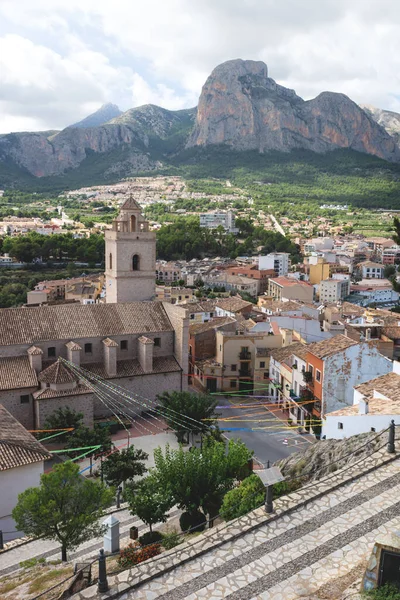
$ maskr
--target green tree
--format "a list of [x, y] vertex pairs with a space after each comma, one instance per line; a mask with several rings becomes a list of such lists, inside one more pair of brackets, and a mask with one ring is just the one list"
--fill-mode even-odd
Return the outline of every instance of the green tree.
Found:
[[[97, 425], [92, 429], [85, 426], [81, 425], [71, 435], [68, 440], [66, 448], [68, 449], [95, 446], [101, 446], [103, 451], [110, 450], [112, 443], [109, 428]], [[78, 450], [77, 454], [82, 454]]]
[[400, 220], [398, 217], [394, 217], [393, 222], [393, 227], [395, 232], [393, 236], [392, 237], [396, 244], [400, 245]]
[[[67, 407], [60, 407], [54, 411], [51, 415], [48, 416], [44, 424], [44, 429], [57, 429], [72, 428], [75, 430], [82, 426], [83, 419], [84, 415], [81, 413]], [[73, 434], [73, 432], [67, 432], [59, 439], [68, 440]]]
[[384, 269], [384, 277], [386, 278], [390, 278], [396, 274], [396, 267], [393, 265], [386, 265]]
[[253, 474], [243, 480], [239, 486], [227, 492], [227, 493], [224, 497], [220, 512], [221, 516], [227, 521], [231, 520], [246, 514], [250, 511], [260, 506], [265, 501], [265, 487], [261, 480], [257, 475]]
[[128, 503], [131, 514], [140, 518], [149, 528], [151, 533], [153, 525], [160, 522], [166, 522], [169, 516], [168, 512], [173, 505], [173, 498], [171, 493], [168, 488], [161, 487], [157, 479], [154, 475], [150, 475], [136, 484], [128, 484], [125, 491], [125, 498]]
[[215, 408], [217, 404], [216, 398], [206, 394], [172, 391], [174, 392], [165, 392], [157, 396], [161, 411], [169, 427], [175, 431], [177, 438], [179, 442], [189, 441], [189, 434], [192, 433], [192, 442], [194, 434], [203, 434], [207, 432], [216, 419]]
[[111, 504], [113, 497], [113, 492], [101, 484], [81, 477], [79, 473], [79, 466], [69, 461], [62, 464], [56, 465], [50, 473], [42, 475], [40, 487], [28, 488], [18, 496], [18, 503], [11, 513], [18, 529], [29, 535], [55, 540], [61, 544], [62, 561], [67, 561], [67, 551], [75, 548], [89, 538], [101, 535], [105, 528], [99, 524], [99, 520], [104, 514], [104, 510]]
[[212, 516], [216, 514], [226, 492], [233, 486], [235, 479], [239, 476], [252, 454], [241, 441], [229, 440], [228, 447], [223, 443], [216, 442], [210, 438], [203, 445], [203, 449], [193, 448], [188, 452], [181, 447], [177, 450], [172, 450], [168, 444], [163, 453], [162, 448], [158, 448], [154, 451], [155, 467], [154, 475], [162, 489], [169, 489], [176, 505], [188, 512], [195, 523], [200, 509]]
[[114, 452], [107, 457], [103, 463], [103, 475], [106, 481], [109, 485], [117, 487], [122, 483], [127, 482], [135, 477], [144, 475], [147, 471], [143, 461], [148, 460], [148, 454], [140, 449], [135, 449], [134, 446], [130, 446], [129, 448]]

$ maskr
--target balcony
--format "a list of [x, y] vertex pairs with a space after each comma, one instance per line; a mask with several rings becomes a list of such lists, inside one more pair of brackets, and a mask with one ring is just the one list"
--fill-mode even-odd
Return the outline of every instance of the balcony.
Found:
[[247, 350], [242, 350], [239, 354], [239, 359], [242, 360], [250, 361], [251, 359], [251, 352], [250, 352]]
[[252, 377], [252, 374], [250, 369], [244, 368], [240, 368], [239, 371], [239, 377]]

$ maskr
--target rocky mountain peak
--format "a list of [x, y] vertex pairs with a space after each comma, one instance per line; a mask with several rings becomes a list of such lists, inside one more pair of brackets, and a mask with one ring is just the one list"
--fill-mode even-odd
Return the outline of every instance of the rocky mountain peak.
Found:
[[261, 61], [235, 59], [225, 62], [214, 69], [204, 85], [200, 96], [195, 127], [188, 141], [188, 146], [205, 146], [215, 144], [226, 144], [237, 150], [258, 150], [262, 152], [270, 150], [290, 151], [295, 148], [303, 148], [318, 152], [323, 152], [337, 148], [350, 148], [375, 155], [388, 160], [400, 160], [400, 151], [393, 138], [356, 104], [343, 94], [324, 92], [312, 100], [306, 102], [292, 90], [278, 84], [268, 76], [268, 66]]
[[99, 109], [82, 120], [74, 124], [69, 126], [69, 128], [87, 128], [99, 126], [108, 123], [109, 121], [122, 114], [122, 112], [117, 105], [111, 103], [107, 103], [102, 105]]

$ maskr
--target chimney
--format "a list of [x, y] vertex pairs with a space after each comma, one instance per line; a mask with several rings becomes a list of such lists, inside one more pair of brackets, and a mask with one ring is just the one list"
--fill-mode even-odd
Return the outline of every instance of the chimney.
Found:
[[142, 335], [138, 340], [138, 354], [139, 362], [144, 372], [148, 373], [152, 372], [153, 368], [153, 353], [154, 341]]
[[115, 377], [117, 374], [117, 351], [118, 345], [115, 341], [110, 339], [111, 338], [107, 338], [103, 340], [104, 350], [104, 363], [106, 372], [109, 377]]
[[42, 359], [43, 351], [39, 348], [35, 346], [31, 346], [28, 350], [27, 353], [28, 351], [29, 360], [31, 368], [37, 373], [41, 372], [42, 370]]
[[364, 415], [368, 414], [369, 410], [369, 406], [368, 401], [364, 400], [366, 399], [361, 399], [359, 402], [359, 413], [360, 415]]
[[76, 342], [71, 341], [66, 344], [67, 352], [67, 360], [72, 363], [76, 365], [78, 368], [80, 365], [80, 353], [82, 349]]

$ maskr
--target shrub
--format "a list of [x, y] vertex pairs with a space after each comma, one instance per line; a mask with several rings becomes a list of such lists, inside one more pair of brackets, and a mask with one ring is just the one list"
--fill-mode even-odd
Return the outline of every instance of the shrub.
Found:
[[138, 541], [142, 546], [146, 546], [153, 543], [159, 542], [163, 539], [163, 535], [158, 531], [153, 531], [151, 532], [149, 531], [139, 537]]
[[160, 554], [161, 552], [161, 544], [152, 544], [143, 548], [141, 548], [137, 541], [133, 543], [130, 543], [127, 547], [120, 551], [120, 555], [118, 559], [119, 566], [123, 568], [127, 568], [131, 567]]
[[237, 487], [227, 493], [224, 497], [222, 506], [220, 512], [221, 516], [227, 521], [245, 515], [250, 511], [260, 506], [265, 501], [265, 488], [262, 482], [258, 476], [254, 474], [247, 478]]
[[176, 530], [173, 530], [173, 531], [166, 533], [163, 535], [163, 539], [161, 543], [163, 547], [167, 550], [169, 550], [175, 547], [183, 542], [182, 538]]
[[186, 532], [191, 531], [189, 532], [198, 531], [204, 531], [206, 523], [206, 519], [204, 514], [200, 511], [195, 511], [191, 512], [183, 512], [179, 520], [181, 529]]
[[372, 600], [400, 600], [400, 589], [396, 585], [390, 584], [385, 585], [369, 592], [364, 593], [365, 598]]

